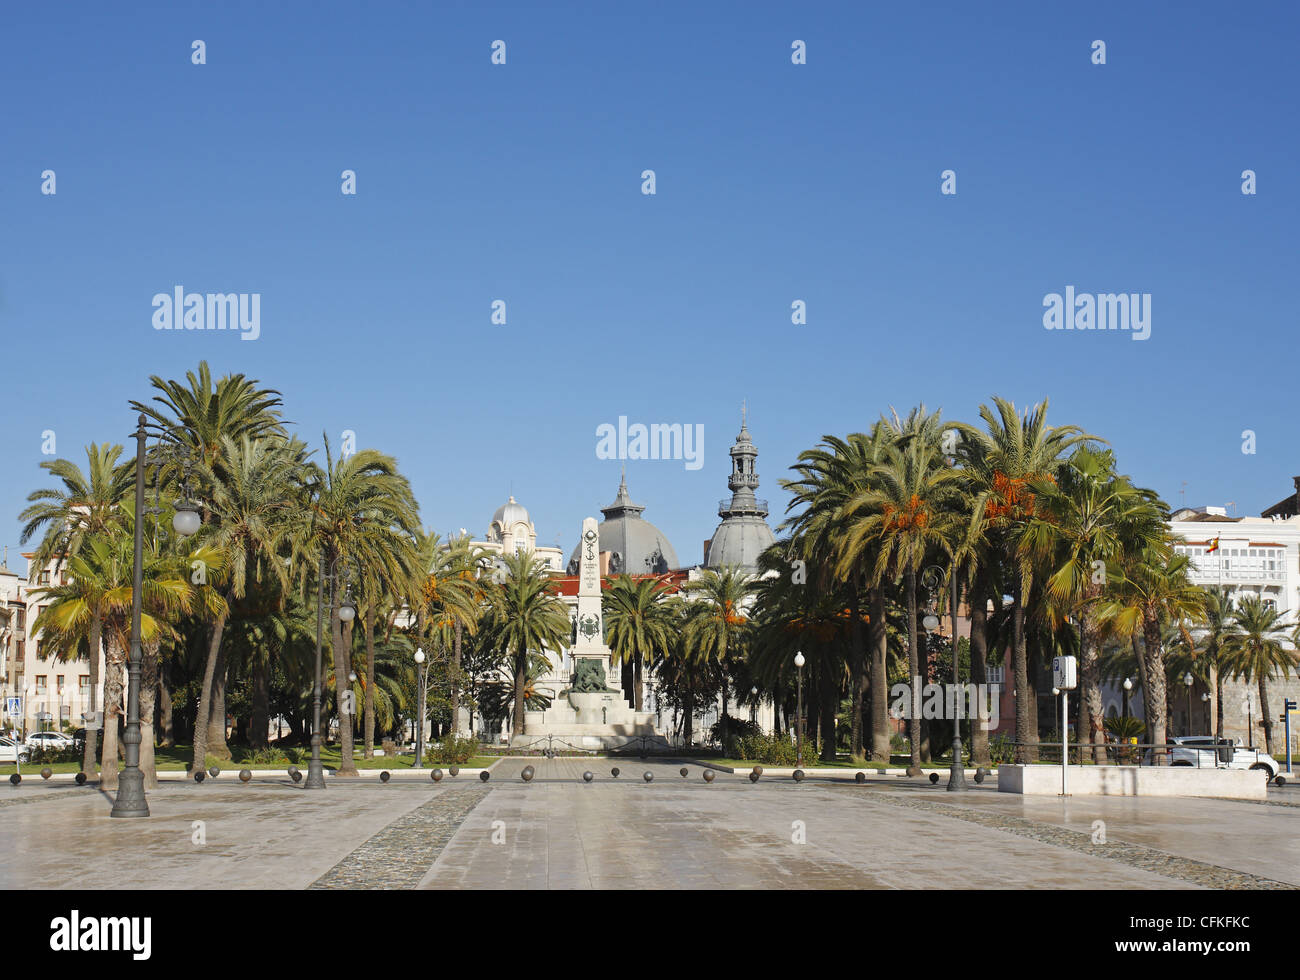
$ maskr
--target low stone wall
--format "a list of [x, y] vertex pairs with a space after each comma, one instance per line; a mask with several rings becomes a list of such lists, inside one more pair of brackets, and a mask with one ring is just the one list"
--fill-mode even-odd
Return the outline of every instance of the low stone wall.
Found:
[[[1262, 800], [1266, 798], [1267, 782], [1265, 774], [1257, 771], [1175, 766], [1068, 766], [1067, 791], [1070, 795], [1189, 797], [1205, 797]], [[1061, 767], [1048, 765], [1000, 765], [998, 769], [998, 791], [1028, 795], [1060, 795], [1062, 786]]]

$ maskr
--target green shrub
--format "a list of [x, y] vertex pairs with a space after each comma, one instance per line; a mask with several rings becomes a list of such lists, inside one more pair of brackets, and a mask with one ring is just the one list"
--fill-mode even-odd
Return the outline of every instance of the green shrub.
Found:
[[465, 737], [449, 734], [440, 741], [431, 743], [426, 751], [425, 764], [462, 765], [478, 753], [479, 745], [476, 737]]
[[890, 737], [890, 745], [891, 753], [896, 754], [901, 754], [907, 750], [907, 741], [903, 735], [899, 733], [893, 733]]
[[302, 762], [304, 758], [303, 750], [293, 747], [272, 747], [253, 749], [235, 750], [232, 761], [252, 766], [277, 766], [296, 765]]
[[39, 747], [31, 749], [30, 763], [41, 765], [82, 761], [84, 751], [82, 747], [78, 746], [52, 747]]
[[[797, 747], [793, 739], [787, 735], [771, 736], [761, 734], [739, 739], [739, 757], [748, 761], [753, 761], [776, 766], [795, 766], [797, 762]], [[817, 765], [818, 748], [812, 739], [805, 739], [803, 747], [803, 763], [805, 767]]]
[[989, 738], [989, 754], [992, 765], [996, 766], [1013, 762], [1015, 751], [1014, 740], [1005, 734], [995, 734]]

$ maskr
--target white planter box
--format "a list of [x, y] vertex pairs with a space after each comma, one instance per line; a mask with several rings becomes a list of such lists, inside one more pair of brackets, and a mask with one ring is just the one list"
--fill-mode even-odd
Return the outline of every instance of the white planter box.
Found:
[[[1265, 774], [1258, 771], [1175, 766], [1068, 766], [1068, 795], [1112, 796], [1207, 797], [1261, 800], [1266, 798], [1267, 783]], [[1060, 795], [1062, 786], [1061, 766], [1048, 765], [1000, 765], [998, 769], [998, 791], [1028, 795]]]

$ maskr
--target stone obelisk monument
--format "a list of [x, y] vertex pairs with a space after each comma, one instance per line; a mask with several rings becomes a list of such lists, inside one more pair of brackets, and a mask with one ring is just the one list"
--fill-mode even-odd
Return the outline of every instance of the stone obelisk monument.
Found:
[[656, 737], [654, 713], [635, 713], [620, 688], [620, 672], [612, 670], [612, 654], [604, 639], [598, 523], [593, 516], [583, 520], [579, 562], [575, 639], [570, 651], [573, 668], [571, 676], [555, 675], [556, 696], [547, 711], [525, 712], [525, 735], [516, 734], [512, 740], [513, 745], [545, 744], [549, 747], [588, 749], [620, 747], [633, 738]]

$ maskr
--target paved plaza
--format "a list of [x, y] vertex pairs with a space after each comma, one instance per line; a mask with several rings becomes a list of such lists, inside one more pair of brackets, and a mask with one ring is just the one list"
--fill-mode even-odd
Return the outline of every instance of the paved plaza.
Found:
[[[27, 780], [19, 787], [0, 785], [0, 887], [101, 888], [104, 855], [115, 860], [114, 888], [378, 888], [382, 889], [599, 888], [1288, 888], [1300, 887], [1300, 848], [1293, 829], [1300, 816], [1300, 792], [1271, 789], [1268, 802], [1080, 797], [1063, 800], [998, 794], [992, 780], [959, 796], [919, 779], [872, 775], [860, 786], [851, 774], [804, 781], [720, 773], [710, 785], [695, 761], [506, 758], [495, 767], [487, 784], [473, 778], [333, 781], [325, 791], [307, 792], [287, 778], [258, 778], [245, 786], [230, 773], [204, 784], [164, 783], [150, 793], [150, 819], [110, 820], [111, 799], [104, 792]], [[536, 767], [532, 783], [519, 779], [526, 764]]]

